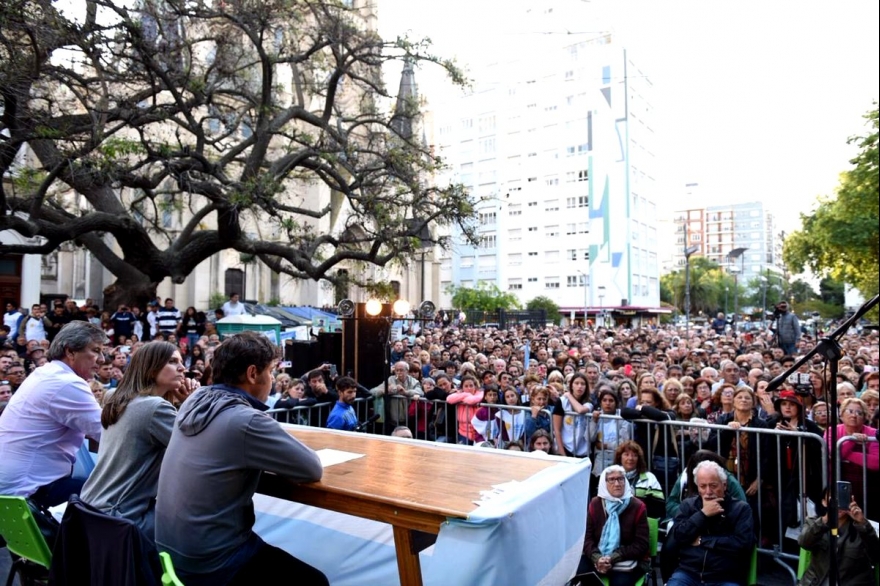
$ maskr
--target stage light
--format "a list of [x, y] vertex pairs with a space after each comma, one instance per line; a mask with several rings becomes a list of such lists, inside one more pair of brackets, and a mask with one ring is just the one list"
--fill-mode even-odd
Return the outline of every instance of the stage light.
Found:
[[371, 299], [366, 302], [365, 309], [367, 314], [373, 317], [377, 316], [381, 313], [382, 309], [382, 304], [379, 300], [375, 299]]
[[419, 305], [418, 312], [420, 316], [425, 319], [432, 319], [436, 312], [436, 307], [434, 303], [428, 300], [426, 300]]
[[344, 299], [338, 304], [337, 308], [338, 312], [341, 317], [350, 317], [354, 314], [355, 308], [354, 302], [349, 299]]
[[392, 308], [395, 314], [399, 316], [405, 316], [409, 313], [410, 309], [410, 303], [406, 300], [402, 299], [398, 299], [393, 304]]

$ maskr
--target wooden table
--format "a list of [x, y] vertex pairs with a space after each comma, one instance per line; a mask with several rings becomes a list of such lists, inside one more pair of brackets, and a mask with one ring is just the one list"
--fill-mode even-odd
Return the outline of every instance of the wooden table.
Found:
[[258, 492], [275, 497], [385, 523], [392, 524], [401, 586], [423, 584], [418, 552], [432, 542], [423, 538], [425, 533], [436, 537], [447, 518], [467, 519], [469, 514], [477, 508], [473, 501], [480, 499], [480, 491], [488, 490], [494, 484], [512, 480], [523, 481], [544, 469], [558, 464], [558, 460], [530, 458], [502, 451], [497, 452], [411, 440], [398, 440], [388, 437], [295, 426], [286, 426], [290, 434], [316, 451], [327, 448], [366, 455], [359, 458], [325, 468], [322, 480], [316, 483], [298, 484], [272, 474], [263, 473]]

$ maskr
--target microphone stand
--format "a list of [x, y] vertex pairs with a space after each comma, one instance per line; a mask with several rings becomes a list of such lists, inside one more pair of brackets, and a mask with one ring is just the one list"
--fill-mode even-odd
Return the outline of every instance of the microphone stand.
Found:
[[829, 425], [828, 476], [829, 497], [827, 510], [828, 526], [830, 534], [828, 586], [837, 586], [839, 579], [837, 573], [838, 510], [837, 479], [835, 475], [837, 471], [837, 427], [838, 423], [837, 386], [838, 363], [843, 354], [839, 341], [848, 330], [866, 313], [880, 302], [880, 295], [876, 295], [862, 306], [847, 320], [828, 336], [818, 339], [815, 347], [783, 373], [772, 380], [765, 390], [769, 393], [775, 390], [792, 374], [798, 371], [801, 366], [811, 360], [813, 356], [820, 354], [828, 360], [832, 383], [826, 391], [828, 398]]

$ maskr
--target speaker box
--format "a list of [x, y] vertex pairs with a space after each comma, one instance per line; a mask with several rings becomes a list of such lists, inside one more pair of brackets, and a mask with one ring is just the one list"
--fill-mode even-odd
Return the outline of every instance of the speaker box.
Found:
[[351, 376], [359, 383], [368, 388], [375, 387], [383, 381], [385, 372], [386, 348], [390, 328], [391, 304], [383, 304], [381, 314], [375, 317], [366, 314], [365, 303], [357, 303], [352, 317], [342, 319], [343, 325], [342, 331], [341, 366], [340, 373]]

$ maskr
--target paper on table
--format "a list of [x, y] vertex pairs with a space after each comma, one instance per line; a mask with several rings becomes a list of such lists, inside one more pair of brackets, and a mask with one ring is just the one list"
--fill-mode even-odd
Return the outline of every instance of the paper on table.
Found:
[[317, 451], [316, 453], [319, 457], [323, 468], [338, 464], [365, 456], [363, 454], [354, 453], [333, 449], [325, 448]]

